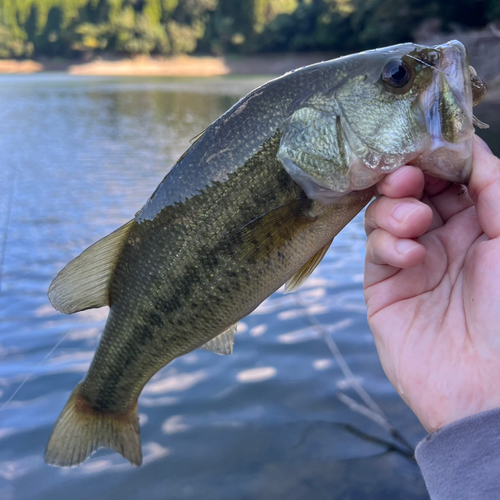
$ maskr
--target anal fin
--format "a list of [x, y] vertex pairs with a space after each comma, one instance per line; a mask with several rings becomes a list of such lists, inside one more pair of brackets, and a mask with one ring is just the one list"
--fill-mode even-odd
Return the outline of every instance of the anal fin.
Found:
[[285, 294], [294, 292], [305, 282], [319, 264], [326, 254], [330, 246], [334, 239], [332, 239], [306, 262], [294, 276], [286, 283], [284, 292]]
[[220, 355], [230, 355], [233, 351], [234, 339], [237, 328], [237, 323], [236, 323], [213, 339], [201, 346], [200, 349], [208, 350]]

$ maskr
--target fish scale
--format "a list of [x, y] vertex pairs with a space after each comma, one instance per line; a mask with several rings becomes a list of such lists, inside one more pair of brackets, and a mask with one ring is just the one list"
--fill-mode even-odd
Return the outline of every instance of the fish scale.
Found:
[[[266, 297], [282, 284], [284, 276], [293, 275], [297, 268], [296, 260], [303, 264], [317, 248], [332, 238], [333, 226], [319, 242], [315, 233], [309, 241], [290, 235], [293, 245], [286, 241], [273, 248], [271, 242], [257, 258], [251, 252], [241, 259], [230, 260], [238, 248], [238, 230], [262, 214], [296, 199], [301, 192], [275, 158], [279, 141], [276, 137], [274, 148], [264, 147], [263, 152], [234, 174], [230, 174], [227, 182], [214, 184], [205, 190], [206, 198], [193, 197], [180, 207], [167, 207], [153, 220], [134, 225], [129, 236], [131, 243], [122, 250], [120, 266], [116, 270], [110, 289], [111, 305], [116, 308], [103, 333], [103, 341], [114, 336], [116, 331], [120, 332], [120, 348], [113, 341], [102, 344], [114, 349], [114, 356], [100, 345], [80, 393], [90, 402], [102, 399], [102, 388], [116, 387], [116, 403], [111, 401], [107, 392], [107, 409], [125, 411], [134, 405], [143, 386], [156, 371], [174, 358], [202, 345], [249, 313]], [[164, 265], [160, 264], [167, 260], [161, 256], [152, 267], [144, 265], [129, 272], [138, 256], [155, 252], [162, 247], [170, 260]], [[171, 227], [172, 219], [181, 216], [193, 222], [181, 225], [174, 232], [157, 228]], [[242, 206], [241, 193], [253, 193]], [[250, 243], [257, 248], [267, 242], [256, 239]], [[219, 261], [233, 263], [220, 269]], [[134, 324], [134, 329], [127, 328], [127, 324]], [[121, 394], [127, 395], [125, 404]]]

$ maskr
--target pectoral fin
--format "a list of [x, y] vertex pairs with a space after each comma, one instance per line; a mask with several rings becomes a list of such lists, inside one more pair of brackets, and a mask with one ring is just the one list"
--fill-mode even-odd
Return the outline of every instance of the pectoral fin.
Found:
[[200, 347], [200, 349], [208, 350], [220, 355], [230, 355], [233, 351], [234, 339], [237, 328], [237, 323], [236, 323], [216, 337]]
[[130, 232], [134, 221], [130, 221], [124, 225], [88, 248], [79, 256], [73, 260], [58, 274], [49, 287], [48, 296], [53, 307], [64, 313], [69, 314], [91, 308], [101, 307], [109, 304], [108, 288], [111, 277], [121, 250]]
[[258, 217], [243, 227], [235, 236], [235, 243], [238, 248], [234, 256], [240, 255], [241, 257], [258, 259], [268, 257], [273, 251], [278, 249], [282, 246], [284, 242], [291, 241], [295, 236], [315, 222], [316, 218], [308, 214], [313, 202], [307, 198], [299, 198], [271, 210]]
[[286, 294], [291, 293], [295, 291], [305, 282], [322, 260], [326, 254], [330, 246], [333, 241], [333, 239], [323, 247], [306, 262], [298, 272], [286, 283], [284, 293]]

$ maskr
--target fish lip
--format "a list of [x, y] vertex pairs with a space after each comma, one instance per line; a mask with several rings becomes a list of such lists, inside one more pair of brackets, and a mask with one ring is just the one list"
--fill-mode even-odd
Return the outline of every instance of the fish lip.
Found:
[[472, 126], [473, 114], [473, 101], [471, 79], [469, 60], [467, 51], [464, 45], [457, 40], [453, 40], [435, 48], [442, 53], [441, 63], [439, 68], [448, 81], [459, 106], [466, 117], [465, 125], [469, 130], [473, 130]]
[[[422, 169], [432, 175], [453, 182], [466, 183], [471, 176], [472, 164], [473, 111], [472, 88], [470, 82], [470, 70], [467, 51], [464, 45], [455, 39], [444, 44], [432, 47], [440, 56], [435, 66], [436, 70], [432, 81], [428, 88], [422, 92], [419, 98], [419, 104], [425, 118], [425, 123], [429, 137], [429, 143], [424, 154], [417, 161]], [[454, 105], [460, 110], [459, 114], [462, 121], [459, 129], [453, 131], [452, 136], [447, 137], [443, 129], [443, 117], [446, 110], [443, 106], [443, 96], [445, 91], [449, 92], [453, 98]]]

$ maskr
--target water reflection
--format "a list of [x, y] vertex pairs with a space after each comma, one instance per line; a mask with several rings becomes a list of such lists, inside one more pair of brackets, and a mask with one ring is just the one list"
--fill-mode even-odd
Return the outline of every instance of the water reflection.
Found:
[[[96, 474], [106, 472], [125, 473], [130, 470], [130, 464], [116, 455], [108, 459], [95, 459], [85, 463], [78, 468], [78, 473], [87, 475], [90, 474]], [[172, 451], [154, 442], [149, 442], [142, 445], [143, 455], [143, 466], [152, 463], [170, 455]]]
[[329, 368], [333, 365], [333, 361], [330, 357], [325, 359], [318, 359], [313, 362], [313, 365], [314, 369], [319, 370], [317, 371], [325, 370]]
[[155, 397], [154, 398], [141, 395], [139, 401], [142, 406], [147, 407], [155, 407], [170, 406], [175, 405], [179, 402], [179, 398], [167, 396]]
[[190, 427], [184, 421], [184, 417], [181, 415], [174, 415], [165, 421], [162, 426], [162, 431], [166, 434], [174, 434], [188, 430]]
[[[81, 351], [64, 354], [59, 355], [47, 361], [47, 367], [51, 370], [49, 371], [61, 373], [76, 372], [85, 373], [87, 372], [94, 354], [94, 350], [90, 351]], [[50, 369], [51, 365], [54, 368]]]
[[170, 376], [162, 379], [150, 382], [144, 389], [142, 393], [147, 395], [152, 394], [162, 394], [168, 392], [175, 392], [184, 391], [190, 389], [201, 381], [208, 377], [208, 373], [203, 370], [199, 370], [199, 371]]
[[95, 341], [99, 337], [101, 333], [101, 329], [94, 327], [83, 329], [78, 329], [70, 332], [67, 338], [71, 341], [72, 340], [76, 341], [79, 340], [88, 340]]
[[268, 327], [266, 324], [261, 324], [252, 328], [249, 333], [253, 337], [259, 337], [265, 333], [267, 331]]
[[239, 382], [246, 383], [250, 383], [261, 382], [269, 379], [275, 377], [277, 373], [277, 369], [274, 367], [258, 367], [256, 368], [250, 369], [239, 372], [236, 377]]
[[[309, 326], [305, 328], [283, 334], [278, 337], [278, 341], [284, 344], [292, 344], [304, 342], [321, 338], [323, 334], [319, 329], [314, 326]], [[332, 324], [322, 324], [323, 329], [327, 332], [331, 333], [342, 330], [353, 325], [354, 321], [350, 318], [348, 318]], [[304, 316], [303, 311], [301, 316]]]
[[8, 481], [16, 480], [26, 475], [26, 474], [40, 466], [41, 462], [43, 462], [43, 458], [39, 455], [35, 455], [22, 458], [17, 460], [5, 461], [0, 462], [0, 477]]

